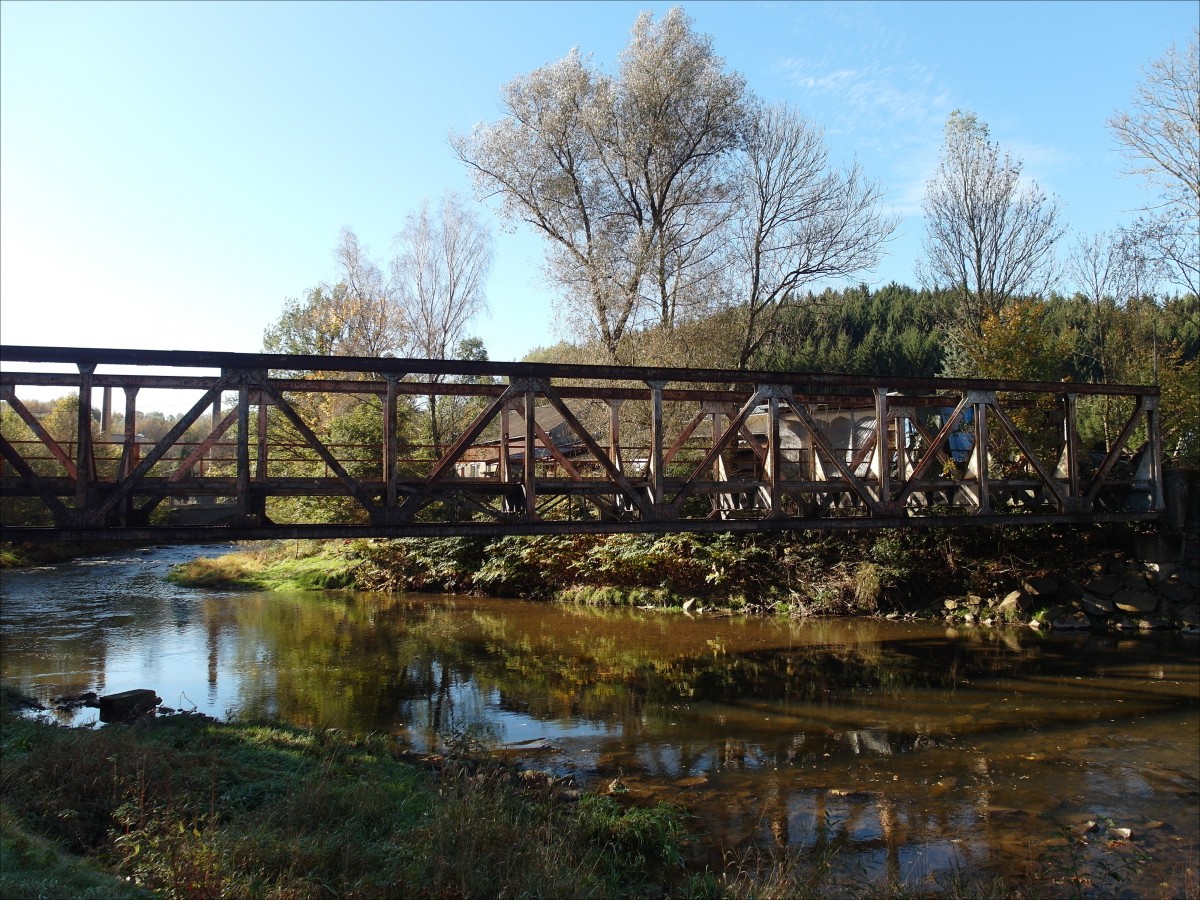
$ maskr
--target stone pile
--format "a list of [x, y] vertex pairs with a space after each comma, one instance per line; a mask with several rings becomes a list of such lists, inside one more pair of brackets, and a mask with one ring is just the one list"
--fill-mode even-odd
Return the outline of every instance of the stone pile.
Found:
[[1103, 562], [1093, 563], [1086, 573], [1071, 575], [1052, 573], [1021, 578], [1020, 586], [1003, 597], [989, 601], [977, 596], [946, 600], [943, 607], [948, 621], [989, 624], [1026, 624], [1036, 629], [1077, 630], [1133, 629], [1138, 630], [1176, 629], [1188, 634], [1200, 634], [1200, 564], [1194, 560], [1187, 562], [1150, 562], [1118, 554]]

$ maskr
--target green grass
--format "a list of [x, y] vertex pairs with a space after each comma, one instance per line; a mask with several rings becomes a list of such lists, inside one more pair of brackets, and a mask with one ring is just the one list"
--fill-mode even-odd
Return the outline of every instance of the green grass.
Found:
[[311, 555], [291, 555], [285, 548], [271, 547], [264, 550], [233, 553], [214, 558], [202, 557], [173, 567], [167, 577], [173, 583], [193, 587], [267, 591], [282, 590], [327, 590], [350, 589], [355, 587], [355, 571], [359, 565], [358, 561], [339, 554], [334, 547]]
[[181, 717], [97, 730], [72, 730], [24, 719], [5, 708], [0, 735], [0, 804], [4, 860], [0, 897], [138, 896], [141, 889], [158, 896], [339, 897], [527, 895], [597, 897], [663, 895], [682, 877], [680, 816], [663, 806], [644, 810], [595, 795], [573, 801], [546, 779], [530, 784], [501, 763], [450, 757], [434, 769], [402, 757], [386, 735], [351, 741], [337, 732], [239, 723], [218, 724]]
[[151, 897], [150, 893], [134, 886], [114, 875], [97, 869], [86, 861], [63, 852], [50, 841], [34, 834], [6, 808], [0, 806], [0, 896], [10, 900], [69, 897], [85, 900], [101, 900]]

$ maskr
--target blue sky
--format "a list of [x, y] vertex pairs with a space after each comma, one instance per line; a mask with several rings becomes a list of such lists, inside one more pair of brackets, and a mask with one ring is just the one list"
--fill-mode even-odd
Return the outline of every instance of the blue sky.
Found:
[[[407, 212], [450, 189], [472, 197], [469, 175], [450, 153], [447, 134], [499, 116], [499, 87], [579, 46], [610, 70], [640, 9], [663, 13], [671, 3], [100, 3], [2, 2], [0, 6], [0, 338], [4, 343], [254, 351], [288, 299], [335, 275], [332, 250], [343, 226], [354, 230], [373, 255], [385, 259]], [[920, 196], [936, 166], [945, 118], [955, 107], [974, 111], [1045, 189], [1059, 197], [1073, 230], [1089, 232], [1126, 224], [1150, 195], [1137, 179], [1127, 177], [1104, 121], [1128, 103], [1146, 65], [1173, 44], [1186, 46], [1200, 17], [1196, 2], [864, 3], [684, 3], [698, 30], [712, 35], [716, 49], [765, 100], [788, 102], [825, 127], [834, 160], [859, 159], [903, 221], [884, 263], [864, 281], [915, 283], [914, 266], [921, 254]], [[488, 288], [492, 317], [475, 325], [493, 360], [515, 359], [555, 340], [553, 298], [540, 277], [542, 242], [524, 230], [504, 234], [489, 210], [482, 209], [496, 236], [496, 258]]]

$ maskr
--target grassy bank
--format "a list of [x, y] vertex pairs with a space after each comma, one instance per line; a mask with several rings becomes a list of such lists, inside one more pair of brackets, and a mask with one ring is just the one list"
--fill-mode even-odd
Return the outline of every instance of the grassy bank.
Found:
[[680, 817], [669, 809], [625, 807], [610, 797], [588, 794], [576, 799], [545, 778], [522, 777], [501, 764], [450, 757], [433, 763], [402, 759], [384, 735], [353, 742], [336, 733], [175, 717], [99, 730], [71, 730], [18, 718], [7, 704], [3, 714], [3, 769], [0, 778], [0, 896], [7, 898], [69, 896], [269, 897], [488, 896], [539, 895], [571, 897], [663, 895], [682, 882]]
[[329, 590], [356, 588], [355, 571], [361, 567], [361, 561], [343, 552], [341, 545], [333, 542], [294, 542], [267, 545], [261, 549], [242, 551], [214, 558], [202, 557], [173, 568], [167, 577], [172, 582], [191, 586], [246, 590]]

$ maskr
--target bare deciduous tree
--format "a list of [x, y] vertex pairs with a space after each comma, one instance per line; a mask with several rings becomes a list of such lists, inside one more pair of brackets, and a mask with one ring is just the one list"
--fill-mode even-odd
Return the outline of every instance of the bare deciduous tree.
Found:
[[[1086, 338], [1088, 352], [1096, 368], [1096, 377], [1101, 382], [1112, 381], [1114, 348], [1110, 347], [1110, 332], [1120, 304], [1133, 294], [1138, 274], [1138, 264], [1126, 254], [1122, 234], [1102, 233], [1077, 237], [1067, 262], [1068, 268], [1080, 294], [1089, 305], [1092, 318]], [[1105, 448], [1111, 446], [1112, 430], [1112, 413], [1108, 395], [1105, 395], [1101, 414]]]
[[335, 253], [339, 269], [338, 282], [315, 286], [303, 300], [289, 299], [278, 322], [268, 328], [264, 335], [264, 348], [269, 352], [339, 356], [386, 357], [400, 355], [404, 350], [407, 332], [404, 311], [399, 303], [395, 287], [363, 250], [356, 235], [348, 229], [343, 229]]
[[649, 13], [640, 14], [633, 28], [629, 46], [623, 51], [609, 120], [601, 122], [597, 137], [621, 172], [622, 180], [634, 187], [629, 196], [643, 211], [653, 258], [649, 281], [657, 325], [669, 328], [697, 302], [702, 302], [694, 288], [705, 284], [715, 270], [719, 242], [713, 239], [728, 216], [732, 157], [737, 148], [746, 110], [747, 89], [743, 77], [728, 70], [714, 51], [710, 37], [692, 31], [692, 21], [677, 6], [656, 25]]
[[665, 335], [702, 315], [737, 305], [748, 330], [736, 357], [743, 366], [768, 332], [774, 309], [798, 287], [815, 278], [846, 275], [877, 263], [880, 245], [894, 226], [878, 212], [879, 191], [855, 166], [844, 172], [829, 171], [821, 132], [784, 108], [761, 109], [740, 75], [730, 71], [680, 8], [673, 8], [656, 24], [648, 12], [639, 16], [615, 77], [606, 76], [576, 51], [559, 61], [516, 79], [504, 89], [505, 118], [451, 138], [457, 156], [473, 170], [479, 195], [501, 199], [506, 218], [527, 223], [550, 241], [546, 271], [576, 305], [573, 320], [617, 362], [631, 362], [633, 350], [626, 338], [635, 329]]
[[1038, 295], [1048, 288], [1055, 274], [1054, 247], [1064, 233], [1057, 204], [1034, 183], [1022, 180], [1022, 163], [989, 139], [989, 128], [973, 114], [955, 110], [946, 121], [944, 150], [937, 172], [928, 184], [922, 206], [926, 221], [924, 244], [927, 261], [918, 271], [925, 287], [946, 292], [951, 301], [944, 315], [951, 356], [979, 339], [985, 314], [998, 315], [1011, 300], [1020, 295]]
[[396, 239], [391, 268], [395, 291], [405, 315], [410, 355], [443, 360], [465, 337], [468, 323], [486, 310], [485, 282], [492, 260], [492, 244], [490, 234], [475, 215], [463, 205], [460, 198], [452, 192], [443, 197], [439, 208], [432, 209], [427, 199], [416, 212], [410, 214]]
[[474, 170], [477, 188], [482, 197], [497, 196], [503, 201], [501, 214], [512, 221], [525, 221], [551, 242], [546, 271], [570, 297], [590, 305], [600, 340], [613, 355], [631, 319], [649, 256], [633, 237], [622, 233], [619, 212], [605, 213], [621, 205], [622, 197], [605, 172], [601, 158], [591, 138], [593, 109], [598, 104], [596, 75], [575, 50], [564, 59], [508, 83], [503, 94], [507, 116], [496, 123], [478, 125], [469, 136], [453, 135], [452, 145], [457, 156]]
[[725, 69], [706, 36], [696, 34], [683, 10], [674, 7], [656, 25], [648, 13], [639, 16], [616, 78], [603, 74], [575, 50], [562, 60], [515, 79], [504, 89], [505, 118], [477, 126], [470, 135], [452, 135], [454, 153], [473, 170], [480, 195], [500, 197], [505, 217], [529, 224], [551, 242], [547, 271], [571, 299], [585, 304], [594, 334], [615, 361], [629, 329], [647, 321], [670, 325], [714, 269], [714, 233], [727, 213], [728, 160], [737, 143], [743, 112], [744, 80]]
[[[490, 234], [473, 213], [464, 206], [456, 194], [448, 193], [437, 209], [431, 209], [428, 201], [408, 217], [397, 238], [391, 266], [393, 283], [405, 317], [408, 355], [437, 359], [447, 358], [467, 339], [467, 325], [486, 310], [485, 282], [492, 260], [492, 244]], [[443, 444], [442, 421], [438, 414], [438, 396], [430, 394], [428, 398], [432, 444], [439, 449]], [[440, 380], [440, 376], [429, 376], [430, 383]]]
[[1146, 214], [1130, 232], [1138, 240], [1154, 248], [1160, 260], [1167, 265], [1175, 283], [1194, 293], [1200, 293], [1200, 28], [1182, 54], [1173, 46], [1144, 71], [1144, 81], [1136, 88], [1131, 110], [1115, 114], [1107, 123], [1130, 162], [1128, 173], [1142, 175], [1159, 192], [1156, 201], [1146, 206]]
[[884, 244], [896, 227], [896, 220], [883, 214], [880, 207], [881, 188], [867, 178], [856, 164], [842, 171], [830, 168], [822, 130], [784, 105], [759, 109], [746, 130], [734, 224], [731, 298], [741, 309], [745, 324], [738, 363], [743, 368], [772, 332], [780, 310], [803, 287], [818, 279], [842, 277], [876, 266]]
[[[484, 288], [492, 257], [490, 233], [452, 192], [434, 208], [427, 200], [409, 216], [395, 240], [394, 254], [386, 270], [368, 254], [352, 231], [344, 229], [334, 253], [339, 267], [337, 283], [315, 286], [303, 300], [288, 300], [278, 321], [265, 330], [263, 346], [269, 352], [338, 356], [447, 358], [466, 342], [468, 324], [486, 309]], [[440, 448], [445, 415], [439, 415], [436, 395], [428, 398], [432, 443]], [[350, 411], [359, 401], [347, 396], [336, 405], [339, 416]], [[471, 352], [487, 356], [481, 347]]]

